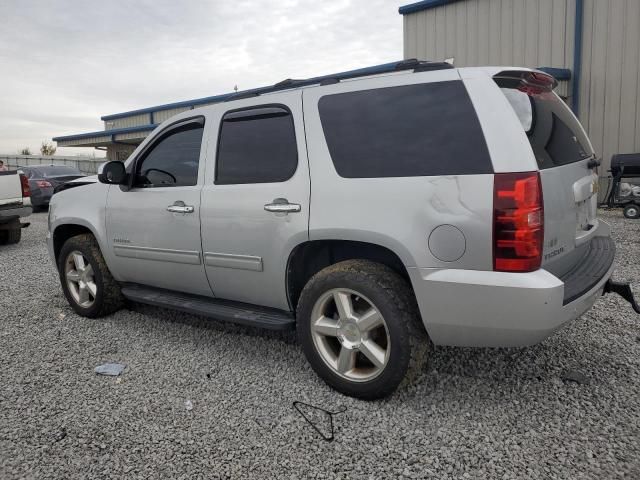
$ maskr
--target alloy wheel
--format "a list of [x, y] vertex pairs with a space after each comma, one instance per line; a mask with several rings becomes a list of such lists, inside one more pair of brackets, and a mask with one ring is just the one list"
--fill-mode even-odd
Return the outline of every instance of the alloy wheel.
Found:
[[80, 306], [84, 308], [89, 308], [94, 304], [97, 293], [97, 285], [95, 281], [93, 268], [82, 253], [78, 251], [73, 251], [66, 257], [64, 270], [66, 283], [69, 291], [75, 302]]
[[342, 288], [328, 290], [316, 302], [311, 313], [311, 333], [315, 347], [321, 358], [336, 374], [350, 381], [362, 382], [371, 380], [381, 374], [389, 361], [390, 345], [389, 331], [382, 315], [371, 301], [356, 291]]

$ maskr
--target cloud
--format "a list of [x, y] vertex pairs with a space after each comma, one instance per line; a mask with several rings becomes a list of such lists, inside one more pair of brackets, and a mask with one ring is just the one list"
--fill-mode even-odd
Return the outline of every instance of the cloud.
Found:
[[[113, 0], [105, 2], [87, 0], [49, 1], [20, 0], [0, 3], [0, 13], [3, 23], [0, 33], [0, 153], [14, 153], [24, 145], [36, 152], [41, 141], [55, 136], [103, 129], [101, 115], [228, 92], [236, 85], [243, 89], [271, 84], [286, 78], [302, 78], [402, 59], [402, 17], [396, 12], [399, 4], [396, 0], [301, 0], [223, 1]], [[77, 154], [83, 150], [66, 148], [60, 153]]]

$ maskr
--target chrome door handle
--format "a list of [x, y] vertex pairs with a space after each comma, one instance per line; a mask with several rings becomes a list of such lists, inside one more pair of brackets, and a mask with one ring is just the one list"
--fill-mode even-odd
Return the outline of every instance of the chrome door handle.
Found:
[[167, 207], [167, 211], [173, 213], [180, 213], [185, 214], [194, 212], [194, 206], [186, 205], [181, 201], [176, 201], [174, 204]]
[[264, 205], [264, 210], [269, 212], [278, 213], [296, 213], [301, 211], [301, 205], [297, 204], [289, 203], [287, 199], [281, 198], [277, 198], [271, 203]]

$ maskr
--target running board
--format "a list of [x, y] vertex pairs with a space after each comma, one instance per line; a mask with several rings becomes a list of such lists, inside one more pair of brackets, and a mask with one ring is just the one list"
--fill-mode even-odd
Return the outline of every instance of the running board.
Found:
[[223, 300], [131, 284], [127, 284], [122, 289], [123, 296], [132, 301], [175, 310], [242, 325], [272, 330], [291, 330], [295, 328], [295, 319], [291, 313], [275, 309], [260, 307], [244, 303]]

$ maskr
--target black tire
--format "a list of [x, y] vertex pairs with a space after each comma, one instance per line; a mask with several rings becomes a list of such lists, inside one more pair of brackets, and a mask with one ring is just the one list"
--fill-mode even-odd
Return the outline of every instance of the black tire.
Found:
[[[124, 301], [119, 284], [114, 280], [104, 260], [97, 242], [92, 234], [82, 234], [70, 238], [64, 244], [57, 259], [59, 275], [63, 291], [70, 305], [79, 315], [90, 318], [96, 318], [111, 314], [123, 307]], [[76, 302], [68, 287], [65, 275], [65, 263], [69, 255], [75, 251], [81, 252], [93, 270], [94, 280], [97, 288], [95, 298], [92, 305], [86, 308]]]
[[[343, 394], [366, 400], [373, 400], [385, 397], [393, 393], [404, 380], [408, 383], [413, 382], [423, 366], [430, 344], [419, 314], [414, 294], [409, 284], [397, 273], [387, 266], [366, 260], [348, 260], [330, 266], [322, 270], [312, 277], [304, 288], [297, 307], [297, 325], [298, 339], [309, 362], [316, 373], [329, 385]], [[324, 361], [315, 344], [311, 329], [311, 314], [317, 301], [327, 292], [337, 288], [353, 290], [371, 302], [384, 318], [390, 342], [390, 348], [387, 363], [376, 377], [367, 381], [353, 381], [342, 377]]]
[[21, 238], [21, 228], [16, 228], [8, 230], [0, 230], [0, 244], [5, 245], [16, 244], [20, 242]]
[[629, 204], [624, 207], [623, 213], [624, 217], [628, 218], [629, 219], [636, 219], [640, 218], [640, 206], [635, 204]]

